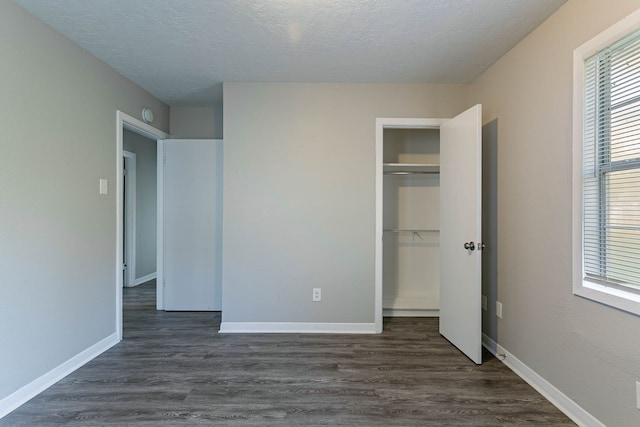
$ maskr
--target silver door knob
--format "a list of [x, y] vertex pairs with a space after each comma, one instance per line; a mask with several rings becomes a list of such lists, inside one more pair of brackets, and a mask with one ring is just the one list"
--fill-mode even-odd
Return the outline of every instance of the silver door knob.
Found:
[[473, 251], [475, 249], [475, 245], [474, 242], [467, 242], [469, 243], [464, 243], [464, 248], [468, 250]]

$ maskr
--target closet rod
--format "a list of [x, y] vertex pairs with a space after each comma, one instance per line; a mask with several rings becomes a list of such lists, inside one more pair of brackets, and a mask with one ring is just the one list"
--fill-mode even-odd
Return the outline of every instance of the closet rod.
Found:
[[384, 175], [405, 175], [424, 174], [439, 174], [439, 172], [437, 171], [391, 171], [387, 172], [383, 172]]
[[383, 229], [383, 231], [389, 232], [393, 232], [397, 233], [402, 232], [415, 232], [417, 233], [422, 232], [426, 232], [439, 233], [440, 230], [432, 229]]

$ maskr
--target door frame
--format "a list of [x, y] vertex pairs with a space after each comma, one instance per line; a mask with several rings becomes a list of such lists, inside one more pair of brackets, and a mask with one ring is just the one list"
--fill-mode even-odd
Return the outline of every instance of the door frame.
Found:
[[441, 124], [450, 119], [446, 118], [376, 118], [375, 173], [375, 241], [374, 306], [374, 320], [376, 333], [381, 333], [383, 328], [383, 163], [384, 129], [439, 129]]
[[[115, 327], [118, 341], [122, 339], [122, 327], [123, 307], [122, 303], [123, 285], [123, 276], [122, 272], [123, 260], [123, 150], [123, 139], [124, 129], [126, 129], [150, 139], [158, 141], [169, 138], [168, 134], [147, 124], [142, 121], [117, 109], [116, 114], [116, 258], [115, 269], [116, 273], [115, 290], [115, 315], [116, 323]], [[160, 301], [162, 289], [160, 285], [160, 277], [158, 277], [157, 284], [157, 306]], [[161, 233], [160, 221], [158, 223], [158, 233]], [[162, 158], [157, 158], [159, 166], [162, 162]], [[158, 215], [160, 215], [160, 209], [158, 209]]]
[[136, 220], [136, 154], [125, 150], [123, 152], [123, 160], [126, 164], [127, 175], [124, 181], [124, 209], [124, 213], [126, 220], [123, 225], [123, 235], [125, 248], [124, 261], [127, 265], [126, 274], [127, 283], [123, 284], [127, 287], [132, 287], [136, 285]]

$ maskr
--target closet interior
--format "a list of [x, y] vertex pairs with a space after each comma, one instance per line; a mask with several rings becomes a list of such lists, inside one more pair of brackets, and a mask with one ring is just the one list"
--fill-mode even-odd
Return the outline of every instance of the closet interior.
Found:
[[440, 154], [440, 129], [384, 129], [383, 144], [383, 316], [439, 316], [439, 254], [440, 178], [439, 174]]

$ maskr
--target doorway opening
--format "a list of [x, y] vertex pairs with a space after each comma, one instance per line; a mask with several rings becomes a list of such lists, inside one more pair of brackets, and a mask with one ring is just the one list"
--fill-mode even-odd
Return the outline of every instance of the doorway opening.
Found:
[[[394, 311], [408, 310], [419, 308], [423, 315], [432, 308], [437, 308], [440, 333], [477, 364], [482, 362], [481, 267], [482, 255], [482, 140], [481, 136], [482, 106], [477, 104], [451, 119], [422, 119], [378, 118], [376, 122], [376, 216], [374, 314], [376, 332], [382, 332], [384, 302]], [[384, 269], [397, 264], [393, 259], [385, 264], [383, 252], [394, 253], [392, 245], [396, 245], [395, 255], [398, 254], [399, 243], [416, 248], [434, 250], [434, 258], [439, 258], [438, 270], [431, 279], [438, 283], [431, 295], [425, 294], [419, 307], [409, 305], [416, 301], [415, 295], [398, 302], [392, 291], [385, 302], [383, 284], [386, 275]], [[408, 203], [409, 209], [396, 209], [388, 218], [384, 218], [384, 198], [390, 195], [393, 203], [394, 190], [399, 201], [421, 196], [418, 203]], [[406, 176], [439, 174], [439, 178], [428, 181], [406, 180], [395, 185], [385, 185], [383, 178], [384, 174]], [[405, 130], [435, 129], [431, 138], [423, 131], [415, 134], [422, 134], [420, 144], [426, 144], [432, 139], [434, 149], [420, 152], [410, 149], [415, 136]], [[384, 143], [387, 137], [398, 140], [402, 150], [387, 150]], [[425, 270], [414, 261], [413, 269], [424, 276]], [[407, 192], [409, 184], [422, 187], [417, 191]], [[426, 243], [428, 235], [436, 236], [429, 247]], [[423, 289], [426, 281], [422, 276], [417, 281]], [[395, 129], [404, 130], [393, 138], [392, 134]], [[398, 234], [406, 235], [405, 241], [395, 238]], [[413, 207], [419, 207], [420, 212], [408, 212]], [[411, 291], [418, 288], [405, 285]], [[392, 237], [385, 240], [385, 232]], [[423, 257], [414, 253], [413, 257]], [[433, 302], [437, 298], [437, 307]]]
[[[121, 111], [117, 111], [116, 158], [116, 280], [115, 288], [116, 307], [116, 331], [119, 341], [123, 336], [123, 287], [125, 282], [123, 268], [125, 264], [124, 231], [125, 224], [124, 205], [125, 185], [124, 168], [125, 164], [124, 141], [125, 131], [144, 137], [156, 142], [167, 139], [169, 135]], [[162, 214], [160, 193], [161, 189], [158, 184], [156, 209], [157, 215], [157, 240], [155, 257], [157, 270], [156, 287], [156, 309], [163, 309], [163, 296], [161, 283], [162, 259], [162, 230], [160, 226]], [[157, 156], [157, 164], [161, 165], [161, 157]], [[128, 271], [129, 275], [135, 276], [135, 271]], [[133, 283], [141, 278], [134, 278]], [[131, 247], [130, 243], [126, 246]]]
[[392, 226], [387, 227], [389, 231], [385, 232], [385, 222], [384, 215], [385, 209], [383, 201], [385, 184], [385, 171], [399, 174], [396, 176], [406, 176], [418, 168], [430, 173], [433, 168], [417, 166], [415, 161], [407, 161], [398, 154], [394, 153], [395, 161], [389, 161], [389, 150], [389, 143], [385, 154], [385, 131], [396, 130], [414, 131], [418, 130], [438, 132], [445, 119], [420, 119], [398, 118], [379, 118], [376, 122], [376, 233], [375, 292], [375, 318], [376, 332], [381, 333], [383, 328], [384, 298], [383, 280], [384, 274], [383, 267], [385, 263], [383, 255], [383, 242], [385, 238], [385, 234], [408, 233], [410, 238], [424, 238], [422, 234], [430, 236], [435, 233], [427, 232], [423, 233], [413, 228], [405, 232], [404, 228]]
[[439, 243], [440, 189], [439, 167], [440, 163], [440, 137], [438, 128], [405, 129], [387, 128], [384, 132], [383, 171], [383, 316], [388, 317], [439, 317], [439, 279], [440, 247]]

